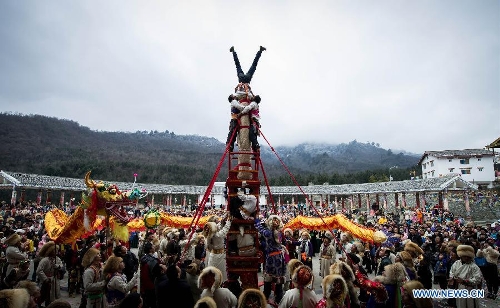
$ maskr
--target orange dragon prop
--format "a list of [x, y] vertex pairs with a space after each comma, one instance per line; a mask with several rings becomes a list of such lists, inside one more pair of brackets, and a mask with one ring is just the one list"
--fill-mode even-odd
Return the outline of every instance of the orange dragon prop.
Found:
[[337, 214], [332, 216], [323, 217], [323, 220], [319, 218], [302, 216], [298, 216], [286, 224], [284, 228], [316, 230], [324, 231], [338, 229], [349, 232], [355, 237], [363, 241], [374, 243], [382, 243], [386, 241], [387, 237], [382, 231], [376, 231], [373, 229], [358, 224], [350, 220], [342, 214]]
[[127, 205], [135, 205], [138, 200], [146, 196], [146, 192], [142, 192], [135, 188], [129, 191], [121, 192], [116, 185], [101, 182], [97, 183], [90, 179], [90, 170], [85, 177], [85, 183], [88, 188], [87, 192], [82, 194], [82, 201], [73, 214], [69, 217], [61, 210], [55, 209], [48, 212], [45, 216], [45, 228], [50, 238], [58, 243], [72, 244], [78, 239], [86, 236], [102, 226], [102, 219], [98, 219], [98, 215], [104, 216], [110, 215], [110, 227], [115, 237], [124, 241], [128, 241], [129, 235], [127, 224], [131, 219], [123, 207]]

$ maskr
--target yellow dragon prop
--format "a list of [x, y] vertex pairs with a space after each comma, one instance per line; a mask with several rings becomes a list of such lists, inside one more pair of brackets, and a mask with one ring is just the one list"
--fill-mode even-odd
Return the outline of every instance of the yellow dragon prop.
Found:
[[58, 243], [72, 244], [78, 239], [86, 236], [94, 232], [98, 227], [102, 226], [103, 222], [97, 215], [110, 216], [110, 227], [115, 237], [124, 241], [128, 241], [129, 234], [127, 224], [131, 219], [123, 207], [127, 205], [135, 205], [138, 200], [146, 196], [146, 192], [133, 188], [128, 191], [121, 192], [116, 185], [102, 182], [97, 183], [90, 179], [90, 170], [85, 177], [85, 183], [88, 189], [82, 196], [82, 201], [73, 214], [69, 217], [61, 210], [55, 209], [48, 212], [45, 216], [45, 228], [50, 238]]
[[387, 237], [382, 231], [376, 231], [373, 229], [358, 224], [350, 220], [342, 214], [338, 214], [331, 216], [323, 217], [323, 219], [314, 217], [298, 216], [286, 224], [284, 228], [299, 229], [303, 229], [324, 231], [336, 229], [351, 233], [354, 237], [366, 242], [377, 243], [382, 243], [386, 241]]

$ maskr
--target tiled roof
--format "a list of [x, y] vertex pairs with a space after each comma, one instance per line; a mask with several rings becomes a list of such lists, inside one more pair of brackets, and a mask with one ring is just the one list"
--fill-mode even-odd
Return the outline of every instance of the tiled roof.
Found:
[[[462, 179], [460, 175], [456, 174], [452, 174], [442, 177], [425, 179], [357, 184], [331, 185], [312, 185], [300, 187], [294, 186], [276, 186], [270, 187], [272, 195], [302, 195], [301, 189], [308, 195], [315, 195], [319, 194], [334, 195], [367, 194], [405, 192], [409, 193], [414, 192], [433, 192], [447, 190], [476, 190], [477, 186]], [[3, 171], [0, 171], [0, 189], [11, 189], [14, 185], [19, 188], [32, 189], [47, 189], [69, 191], [85, 191], [86, 187], [83, 178], [72, 178], [20, 173]], [[207, 186], [153, 184], [135, 183], [136, 187], [140, 189], [144, 189], [150, 194], [179, 194], [202, 195], [206, 192]], [[102, 181], [117, 185], [121, 191], [132, 189], [133, 182], [118, 182]], [[223, 194], [224, 187], [218, 186], [213, 186], [211, 193], [217, 195]], [[260, 192], [262, 196], [268, 194], [266, 186], [261, 186]], [[93, 181], [100, 182], [99, 178]]]
[[500, 137], [498, 138], [490, 144], [485, 147], [492, 148], [500, 148]]

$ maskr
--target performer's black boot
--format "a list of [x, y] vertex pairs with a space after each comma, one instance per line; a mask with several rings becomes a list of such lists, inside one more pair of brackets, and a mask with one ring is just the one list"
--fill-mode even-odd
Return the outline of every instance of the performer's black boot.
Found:
[[267, 50], [265, 47], [261, 46], [260, 47], [260, 51], [264, 51]]
[[283, 284], [280, 283], [276, 283], [275, 286], [275, 292], [274, 290], [275, 298], [275, 303], [279, 304], [280, 303], [283, 296]]
[[231, 46], [230, 48], [230, 52], [234, 52], [234, 46]]
[[269, 299], [271, 293], [272, 287], [272, 282], [264, 282], [264, 290], [263, 292], [267, 300]]

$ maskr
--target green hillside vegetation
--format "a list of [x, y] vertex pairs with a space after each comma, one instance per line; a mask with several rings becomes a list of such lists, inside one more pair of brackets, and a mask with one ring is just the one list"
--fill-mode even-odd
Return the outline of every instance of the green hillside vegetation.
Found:
[[[114, 132], [94, 131], [73, 121], [38, 115], [29, 115], [0, 113], [0, 122], [2, 126], [0, 133], [0, 169], [10, 171], [69, 177], [83, 177], [88, 170], [92, 170], [92, 177], [114, 181], [133, 181], [133, 173], [139, 173], [139, 182], [178, 185], [207, 185], [212, 177], [225, 148], [224, 144], [214, 138], [195, 135], [177, 135], [173, 132], [143, 131], [131, 132]], [[361, 143], [354, 141], [347, 144], [315, 146], [301, 145], [294, 147], [276, 147], [277, 152], [302, 186], [310, 182], [336, 184], [388, 181], [388, 167], [396, 165], [400, 167], [391, 171], [394, 180], [408, 179], [410, 170], [414, 169], [419, 157], [415, 155], [393, 154], [391, 150], [385, 150], [372, 143]], [[263, 147], [261, 157], [271, 185], [293, 185], [293, 181], [269, 148]], [[216, 181], [225, 181], [227, 174], [227, 162], [225, 162]]]

